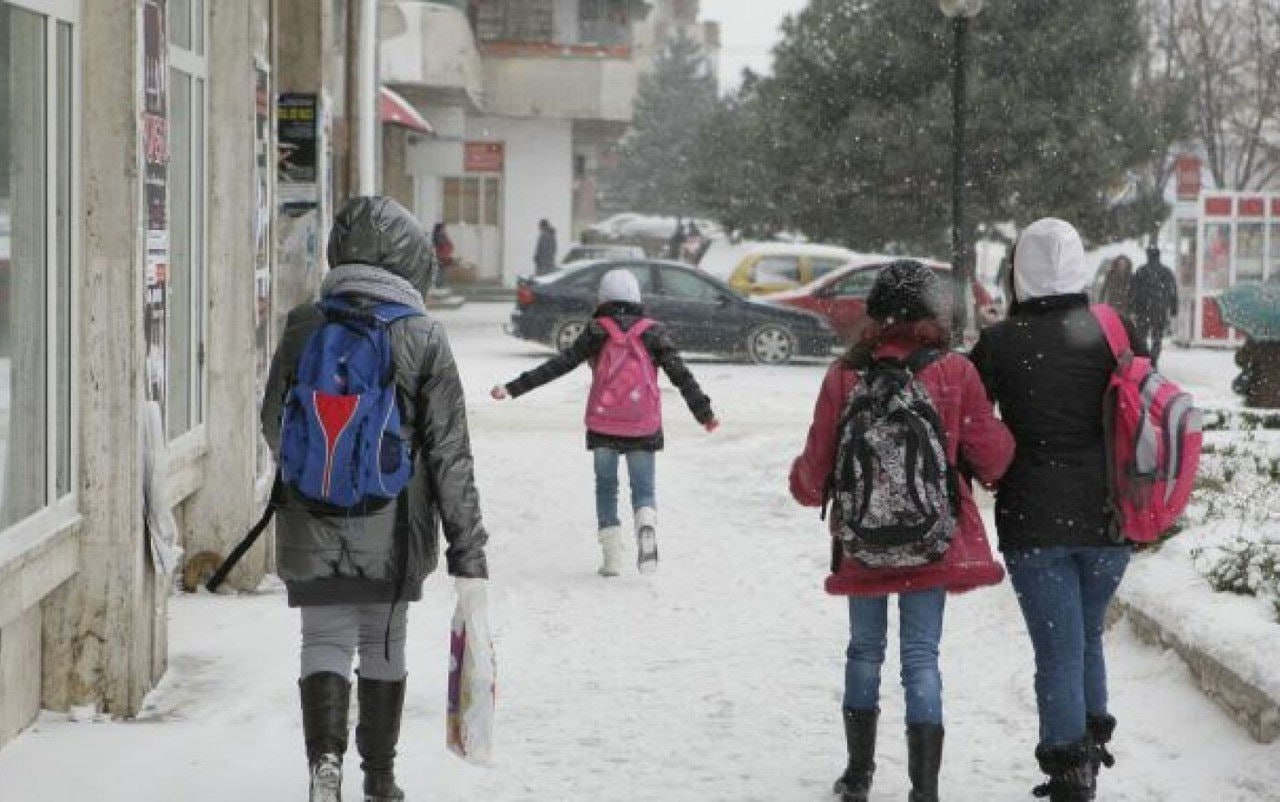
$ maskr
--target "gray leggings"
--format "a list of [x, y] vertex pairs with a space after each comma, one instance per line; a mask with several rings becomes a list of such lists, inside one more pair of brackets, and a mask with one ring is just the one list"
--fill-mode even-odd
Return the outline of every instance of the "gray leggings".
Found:
[[324, 671], [350, 678], [354, 654], [359, 651], [359, 674], [365, 678], [382, 681], [399, 681], [406, 676], [405, 647], [408, 603], [397, 604], [391, 622], [388, 657], [387, 624], [391, 606], [387, 604], [305, 606], [301, 608], [301, 678]]

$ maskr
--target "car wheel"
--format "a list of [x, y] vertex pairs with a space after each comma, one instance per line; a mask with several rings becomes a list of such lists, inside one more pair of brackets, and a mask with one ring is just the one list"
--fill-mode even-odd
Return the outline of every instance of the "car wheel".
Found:
[[753, 363], [773, 365], [783, 364], [791, 360], [797, 349], [797, 341], [795, 336], [787, 327], [777, 324], [767, 323], [752, 330], [747, 339], [747, 355]]
[[587, 325], [587, 320], [576, 317], [561, 318], [553, 327], [551, 334], [551, 345], [558, 351], [562, 353], [567, 351], [584, 331]]

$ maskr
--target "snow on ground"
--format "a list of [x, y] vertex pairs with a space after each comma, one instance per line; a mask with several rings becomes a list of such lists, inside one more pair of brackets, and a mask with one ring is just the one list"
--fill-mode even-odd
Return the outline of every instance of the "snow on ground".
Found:
[[[714, 400], [724, 427], [712, 436], [697, 427], [669, 387], [666, 411], [669, 447], [659, 461], [661, 570], [651, 578], [630, 574], [610, 582], [597, 577], [590, 467], [579, 422], [588, 375], [583, 370], [524, 399], [499, 404], [487, 398], [488, 387], [536, 364], [547, 352], [499, 333], [507, 307], [475, 304], [444, 314], [467, 385], [481, 494], [491, 535], [492, 613], [499, 664], [498, 766], [490, 771], [466, 765], [445, 750], [443, 716], [451, 585], [435, 576], [411, 616], [409, 693], [399, 765], [410, 799], [565, 802], [824, 802], [844, 760], [839, 712], [847, 618], [843, 604], [820, 591], [828, 552], [816, 512], [794, 506], [785, 489], [788, 463], [801, 446], [824, 364], [769, 368], [698, 358], [692, 367]], [[303, 799], [305, 772], [296, 689], [297, 616], [270, 582], [260, 593], [238, 596], [183, 595], [172, 602], [170, 671], [137, 720], [123, 723], [50, 714], [0, 752], [0, 798], [5, 802], [141, 802]], [[1122, 625], [1109, 635], [1119, 765], [1103, 777], [1102, 799], [1112, 802], [1234, 802], [1280, 800], [1280, 746], [1257, 746], [1191, 685], [1188, 672], [1175, 656], [1143, 646]], [[1039, 778], [1032, 756], [1036, 733], [1031, 651], [1008, 583], [950, 601], [943, 651], [948, 733], [942, 788], [948, 802], [1001, 802], [1026, 799]], [[894, 648], [885, 667], [880, 765], [873, 800], [903, 799], [908, 788], [900, 723], [903, 709]], [[348, 752], [347, 799], [358, 799], [358, 758]]]

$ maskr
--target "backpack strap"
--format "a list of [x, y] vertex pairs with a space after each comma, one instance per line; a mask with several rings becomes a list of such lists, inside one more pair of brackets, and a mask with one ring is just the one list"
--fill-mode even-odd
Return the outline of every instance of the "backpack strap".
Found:
[[423, 316], [422, 312], [418, 309], [409, 305], [392, 302], [378, 304], [374, 308], [374, 312], [379, 322], [387, 325], [406, 318]]
[[651, 329], [656, 325], [656, 321], [649, 318], [641, 318], [627, 333], [627, 334], [638, 338]]
[[1119, 363], [1132, 358], [1133, 354], [1132, 347], [1127, 331], [1121, 318], [1114, 308], [1106, 304], [1097, 304], [1090, 307], [1091, 312], [1103, 330], [1113, 355]]
[[946, 356], [947, 352], [942, 349], [933, 347], [927, 347], [916, 351], [907, 358], [904, 362], [905, 366], [914, 374], [918, 374], [927, 367], [933, 363], [940, 360]]
[[603, 315], [595, 319], [604, 330], [610, 339], [615, 342], [620, 343], [625, 340], [625, 335], [616, 321], [606, 315]]

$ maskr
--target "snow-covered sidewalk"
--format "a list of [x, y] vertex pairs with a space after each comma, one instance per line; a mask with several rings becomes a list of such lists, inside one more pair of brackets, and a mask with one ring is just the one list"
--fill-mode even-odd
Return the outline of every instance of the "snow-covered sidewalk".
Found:
[[[444, 750], [444, 699], [451, 584], [436, 576], [411, 614], [409, 695], [399, 767], [411, 800], [581, 802], [825, 802], [844, 757], [839, 711], [846, 628], [845, 607], [820, 591], [827, 559], [826, 537], [814, 511], [795, 507], [786, 491], [786, 468], [801, 446], [824, 364], [771, 368], [695, 359], [692, 367], [714, 400], [724, 427], [713, 436], [700, 431], [669, 387], [666, 411], [669, 447], [659, 460], [661, 570], [653, 577], [598, 578], [590, 472], [579, 420], [588, 375], [584, 370], [519, 401], [497, 404], [487, 398], [488, 387], [536, 364], [547, 352], [499, 333], [508, 306], [474, 305], [438, 315], [450, 329], [467, 386], [481, 494], [491, 535], [492, 612], [499, 663], [498, 765], [490, 771], [467, 766]], [[261, 593], [236, 597], [180, 596], [172, 604], [170, 672], [137, 721], [115, 722], [47, 714], [0, 753], [0, 798], [3, 802], [295, 800], [305, 798], [305, 772], [296, 689], [297, 616], [270, 585]], [[1280, 746], [1259, 747], [1193, 687], [1179, 658], [1144, 647], [1121, 625], [1109, 635], [1119, 766], [1103, 776], [1101, 798], [1110, 802], [1216, 802], [1280, 800]], [[1008, 583], [950, 601], [943, 655], [948, 731], [942, 786], [948, 802], [1025, 801], [1038, 777], [1032, 758], [1036, 732], [1031, 651]], [[907, 795], [896, 654], [885, 667], [881, 760], [873, 799], [902, 799]], [[348, 753], [347, 799], [359, 799], [358, 757]]]

